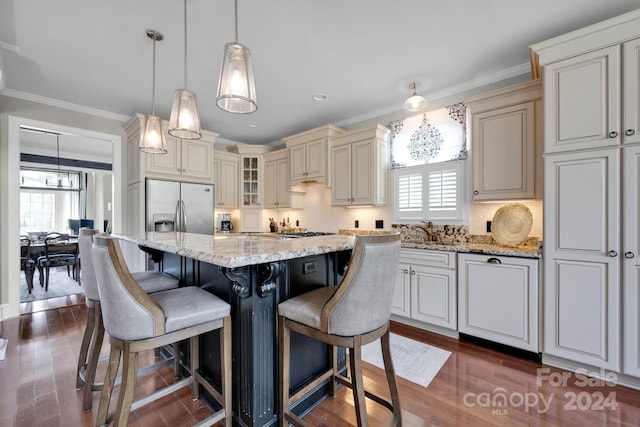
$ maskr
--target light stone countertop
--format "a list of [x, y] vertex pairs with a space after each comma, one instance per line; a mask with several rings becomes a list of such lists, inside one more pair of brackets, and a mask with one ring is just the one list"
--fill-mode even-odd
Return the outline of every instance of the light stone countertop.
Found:
[[333, 252], [353, 249], [355, 237], [346, 235], [331, 235], [289, 239], [279, 239], [269, 234], [253, 235], [237, 234], [233, 233], [225, 234], [207, 235], [191, 233], [167, 232], [146, 232], [133, 234], [121, 233], [112, 236], [146, 247], [179, 255], [220, 266], [230, 268], [239, 267]]
[[526, 246], [514, 247], [505, 247], [492, 244], [465, 243], [455, 244], [436, 244], [428, 242], [424, 243], [418, 243], [402, 242], [402, 248], [430, 250], [464, 253], [473, 253], [489, 255], [504, 256], [509, 256], [525, 258], [542, 258], [542, 254], [537, 247]]

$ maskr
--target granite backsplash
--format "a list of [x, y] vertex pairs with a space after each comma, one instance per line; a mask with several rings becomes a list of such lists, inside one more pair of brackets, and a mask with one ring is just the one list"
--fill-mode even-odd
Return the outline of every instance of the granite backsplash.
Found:
[[[429, 222], [420, 224], [395, 224], [391, 226], [393, 231], [400, 231], [402, 242], [421, 244], [431, 242], [448, 245], [478, 244], [487, 245], [497, 245], [492, 235], [487, 235], [469, 234], [469, 225], [436, 225]], [[539, 237], [528, 237], [518, 246], [525, 247], [539, 247]]]

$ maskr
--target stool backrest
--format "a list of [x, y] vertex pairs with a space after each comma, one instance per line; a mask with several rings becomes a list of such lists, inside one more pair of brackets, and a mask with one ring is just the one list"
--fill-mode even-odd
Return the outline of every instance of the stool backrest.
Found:
[[78, 238], [78, 248], [81, 261], [81, 268], [82, 286], [83, 286], [86, 298], [95, 301], [99, 301], [100, 300], [94, 265], [93, 264], [92, 246], [93, 244], [93, 236], [99, 232], [97, 229], [85, 228], [80, 228]]
[[153, 299], [148, 296], [131, 275], [123, 256], [117, 238], [98, 235], [94, 235], [93, 252], [92, 252], [105, 329], [112, 337], [124, 340], [132, 340], [148, 338], [165, 334], [165, 319], [163, 310]]
[[335, 335], [348, 336], [360, 335], [377, 329], [389, 321], [396, 274], [399, 260], [400, 248], [400, 235], [396, 234], [357, 236], [355, 244], [346, 274], [335, 293], [327, 302], [323, 308], [321, 316], [321, 328], [324, 332]]

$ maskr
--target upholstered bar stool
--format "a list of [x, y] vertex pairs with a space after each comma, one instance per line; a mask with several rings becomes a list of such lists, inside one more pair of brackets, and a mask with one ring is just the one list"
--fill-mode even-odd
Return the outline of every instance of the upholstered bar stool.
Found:
[[[231, 427], [231, 332], [230, 305], [199, 287], [191, 286], [148, 294], [142, 289], [129, 272], [121, 252], [118, 240], [110, 237], [95, 235], [92, 252], [106, 332], [110, 335], [111, 352], [100, 400], [96, 424], [101, 425], [108, 423], [112, 418], [108, 413], [110, 400], [121, 357], [123, 361], [122, 378], [116, 409], [113, 418], [115, 425], [126, 426], [130, 411], [172, 393], [185, 386], [192, 386], [192, 399], [199, 399], [199, 385], [203, 386], [218, 402], [223, 408], [199, 424], [209, 426], [223, 419], [227, 427]], [[155, 392], [134, 402], [133, 397], [139, 352], [182, 340], [190, 338], [190, 376]], [[200, 335], [214, 330], [220, 330], [221, 368], [221, 394], [199, 372], [199, 341]]]
[[[100, 232], [96, 229], [83, 228], [79, 229], [78, 244], [79, 253], [83, 260], [83, 267], [81, 272], [85, 295], [85, 299], [88, 310], [87, 322], [79, 354], [76, 379], [76, 389], [83, 389], [83, 407], [85, 411], [92, 410], [93, 391], [99, 391], [102, 387], [102, 383], [95, 383], [95, 377], [101, 349], [104, 337], [104, 328], [97, 282], [93, 262], [92, 251], [93, 237]], [[133, 277], [144, 291], [148, 293], [178, 288], [179, 280], [165, 273], [151, 271], [132, 273]], [[174, 350], [174, 370], [177, 374], [177, 359]]]
[[[398, 264], [400, 245], [399, 233], [386, 235], [357, 236], [347, 272], [339, 285], [335, 287], [323, 287], [279, 303], [279, 425], [283, 427], [290, 423], [297, 426], [305, 426], [304, 421], [288, 410], [290, 406], [324, 381], [330, 380], [333, 395], [336, 389], [336, 381], [352, 389], [358, 426], [368, 426], [365, 396], [391, 410], [393, 414], [392, 425], [402, 425], [399, 397], [390, 351], [389, 334], [389, 323], [396, 268]], [[330, 369], [290, 397], [290, 330], [321, 341], [331, 346], [333, 355]], [[361, 347], [380, 338], [385, 369], [391, 397], [391, 401], [364, 389], [361, 364]], [[337, 366], [337, 347], [349, 348], [350, 379], [339, 374]]]

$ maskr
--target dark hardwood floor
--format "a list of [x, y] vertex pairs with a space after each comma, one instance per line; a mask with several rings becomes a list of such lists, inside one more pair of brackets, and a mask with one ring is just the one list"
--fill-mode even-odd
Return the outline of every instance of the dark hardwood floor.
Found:
[[[466, 341], [459, 341], [394, 323], [391, 329], [396, 333], [448, 350], [453, 353], [427, 389], [398, 377], [404, 426], [640, 426], [640, 392], [620, 386], [586, 386], [573, 374], [544, 366], [539, 363]], [[10, 339], [6, 361], [0, 361], [0, 426], [91, 426], [95, 421], [95, 412], [83, 412], [81, 392], [75, 390], [75, 367], [87, 313], [82, 295], [21, 305], [21, 317], [1, 322], [0, 337]], [[188, 390], [181, 390], [131, 414], [130, 426], [185, 426], [194, 424], [208, 415], [209, 411], [200, 401], [192, 402]], [[328, 398], [304, 418], [312, 425], [329, 427], [354, 425], [355, 416], [350, 391], [343, 387], [336, 398]], [[135, 389], [137, 395], [174, 381], [171, 368], [167, 366], [142, 378]], [[384, 374], [380, 369], [365, 365], [365, 386], [388, 396]], [[386, 411], [372, 402], [367, 402], [371, 426], [386, 425], [390, 417]], [[141, 359], [141, 365], [153, 363], [153, 353], [149, 352]], [[553, 382], [564, 374], [568, 378], [566, 386]], [[99, 393], [94, 394], [94, 411], [97, 407]], [[104, 372], [106, 363], [101, 363], [99, 374]], [[500, 396], [506, 398], [506, 404], [501, 406]], [[548, 369], [542, 376], [539, 369]]]

